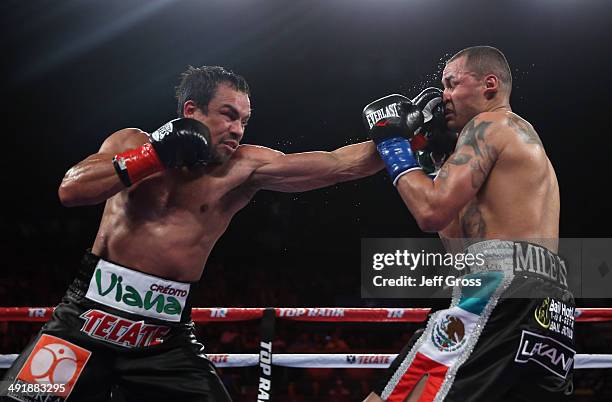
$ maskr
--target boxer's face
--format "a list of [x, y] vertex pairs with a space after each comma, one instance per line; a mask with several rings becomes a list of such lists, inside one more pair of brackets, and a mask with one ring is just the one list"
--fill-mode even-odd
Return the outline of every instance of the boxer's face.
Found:
[[460, 57], [446, 65], [442, 75], [442, 83], [444, 87], [443, 98], [446, 110], [445, 115], [448, 127], [454, 130], [460, 131], [476, 115], [483, 111], [484, 87], [482, 81], [478, 80], [475, 74], [467, 70], [465, 66], [465, 57]]
[[186, 103], [185, 108], [185, 117], [189, 117], [198, 120], [207, 126], [210, 130], [212, 142], [215, 148], [215, 157], [216, 161], [222, 163], [227, 161], [237, 149], [242, 138], [251, 112], [249, 96], [244, 93], [236, 90], [227, 84], [222, 83], [217, 86], [216, 93], [208, 105], [208, 112], [204, 113], [194, 105], [192, 110]]

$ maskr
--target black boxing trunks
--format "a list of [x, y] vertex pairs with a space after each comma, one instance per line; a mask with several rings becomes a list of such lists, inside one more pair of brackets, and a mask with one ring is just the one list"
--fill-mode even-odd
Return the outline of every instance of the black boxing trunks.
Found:
[[470, 267], [470, 272], [461, 278], [480, 282], [480, 286], [454, 287], [450, 308], [432, 313], [424, 330], [417, 332], [393, 362], [384, 381], [376, 392], [385, 402], [405, 401], [418, 384], [423, 389], [419, 402], [442, 401], [452, 402], [535, 401], [565, 401], [572, 388], [572, 372], [575, 353], [574, 340], [574, 297], [566, 287], [567, 269], [562, 258], [542, 247], [532, 243], [490, 240], [473, 244], [464, 253], [484, 255], [484, 265]]
[[191, 298], [194, 284], [172, 281], [136, 271], [102, 259], [88, 252], [83, 259], [82, 267], [49, 321], [43, 327], [37, 336], [16, 360], [6, 374], [0, 394], [3, 400], [59, 402], [96, 401], [231, 401], [212, 364], [203, 353], [204, 347], [196, 340], [191, 315]]

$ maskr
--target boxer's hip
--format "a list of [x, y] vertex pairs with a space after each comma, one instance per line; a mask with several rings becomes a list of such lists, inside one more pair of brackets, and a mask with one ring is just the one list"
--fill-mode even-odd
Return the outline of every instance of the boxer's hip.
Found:
[[[530, 243], [495, 240], [488, 240], [470, 245], [464, 252], [480, 256], [478, 264], [471, 265], [462, 276], [479, 285], [454, 288], [450, 307], [433, 313], [422, 335], [415, 340], [412, 348], [399, 357], [381, 394], [385, 400], [399, 400], [409, 394], [420, 378], [427, 375], [427, 387], [437, 400], [465, 400], [469, 395], [475, 400], [497, 400], [494, 397], [519, 386], [529, 373], [531, 385], [554, 383], [557, 392], [562, 392], [571, 380], [571, 372], [574, 355], [574, 300], [566, 285], [567, 267], [561, 258], [543, 247]], [[491, 386], [483, 387], [484, 379]]]
[[[522, 278], [536, 279], [540, 282], [533, 282], [547, 285], [545, 291], [568, 291], [568, 266], [564, 259], [552, 251], [540, 245], [526, 241], [494, 240], [485, 240], [472, 244], [466, 248], [465, 253], [480, 256], [477, 263], [469, 265], [465, 274], [497, 271], [503, 273], [505, 282], [511, 282], [515, 279]], [[519, 296], [530, 297], [536, 295], [527, 293]], [[513, 297], [514, 295], [508, 294], [504, 297]]]
[[80, 269], [61, 302], [56, 308], [51, 319], [42, 330], [48, 333], [58, 332], [71, 338], [91, 341], [120, 349], [146, 348], [156, 345], [167, 344], [171, 339], [193, 337], [193, 324], [191, 320], [191, 302], [194, 291], [194, 284], [174, 281], [144, 273], [103, 259], [88, 251], [83, 258]]

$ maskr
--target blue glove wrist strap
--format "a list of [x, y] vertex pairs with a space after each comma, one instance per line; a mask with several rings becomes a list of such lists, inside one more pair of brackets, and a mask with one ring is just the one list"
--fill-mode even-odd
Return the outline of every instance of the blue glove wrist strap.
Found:
[[421, 169], [413, 153], [409, 140], [403, 137], [391, 137], [377, 144], [377, 148], [381, 157], [385, 164], [388, 172], [392, 180], [394, 185], [396, 185], [398, 179], [403, 174], [416, 169]]

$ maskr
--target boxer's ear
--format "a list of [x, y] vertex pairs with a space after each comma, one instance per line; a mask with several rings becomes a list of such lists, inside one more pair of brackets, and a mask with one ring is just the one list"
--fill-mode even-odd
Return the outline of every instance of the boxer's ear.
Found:
[[499, 81], [498, 77], [493, 74], [489, 74], [484, 77], [484, 96], [489, 100], [493, 98], [497, 93], [499, 90]]
[[199, 108], [193, 100], [187, 100], [183, 105], [183, 116], [187, 118], [192, 118], [195, 113]]

